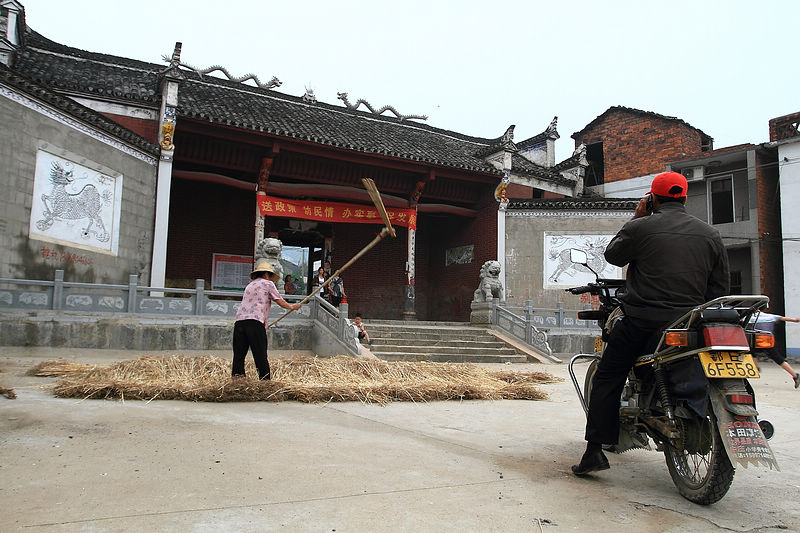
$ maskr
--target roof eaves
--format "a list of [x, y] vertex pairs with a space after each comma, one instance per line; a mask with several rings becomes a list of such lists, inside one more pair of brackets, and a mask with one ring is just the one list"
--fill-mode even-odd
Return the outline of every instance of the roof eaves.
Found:
[[510, 199], [507, 209], [512, 210], [542, 209], [545, 210], [585, 210], [590, 209], [594, 210], [617, 211], [634, 211], [640, 199], [618, 199], [604, 198], [602, 199], [560, 198], [558, 199]]
[[158, 156], [159, 152], [159, 147], [145, 138], [107, 118], [101, 114], [68, 98], [52, 92], [33, 81], [9, 69], [4, 65], [0, 64], [0, 80], [13, 88], [21, 91], [29, 96], [45, 103], [93, 127], [101, 130], [125, 142], [134, 147], [151, 155]]

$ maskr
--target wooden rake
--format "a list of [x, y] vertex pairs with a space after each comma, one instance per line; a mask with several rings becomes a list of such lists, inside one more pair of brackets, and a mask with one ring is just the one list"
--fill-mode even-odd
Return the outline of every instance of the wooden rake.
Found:
[[[332, 280], [345, 270], [372, 248], [386, 236], [396, 237], [396, 231], [392, 226], [387, 212], [374, 181], [370, 178], [362, 178], [362, 182], [370, 197], [377, 209], [384, 223], [384, 226], [379, 234], [368, 244], [352, 258], [341, 267], [322, 284], [310, 294], [303, 299], [300, 304], [306, 303], [314, 296], [330, 284]], [[294, 310], [290, 310], [267, 325], [271, 327], [290, 314]]]

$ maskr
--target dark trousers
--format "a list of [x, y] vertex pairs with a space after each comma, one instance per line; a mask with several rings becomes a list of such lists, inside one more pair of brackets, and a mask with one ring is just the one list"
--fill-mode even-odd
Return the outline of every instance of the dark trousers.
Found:
[[245, 359], [249, 348], [252, 353], [259, 375], [259, 379], [271, 379], [270, 368], [267, 356], [267, 335], [264, 323], [257, 320], [240, 320], [235, 322], [233, 333], [233, 353], [232, 376], [245, 375]]
[[616, 323], [611, 332], [606, 349], [593, 379], [589, 403], [585, 439], [589, 442], [601, 444], [617, 444], [619, 433], [619, 412], [621, 395], [628, 374], [634, 363], [636, 358], [653, 350], [658, 340], [658, 335], [665, 324], [661, 322], [656, 322], [625, 316]]

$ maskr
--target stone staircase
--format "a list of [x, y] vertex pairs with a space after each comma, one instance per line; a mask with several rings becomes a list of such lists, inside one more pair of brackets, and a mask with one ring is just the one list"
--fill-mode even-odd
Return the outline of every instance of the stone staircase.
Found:
[[373, 354], [381, 360], [392, 361], [470, 362], [477, 363], [527, 362], [527, 356], [511, 347], [488, 332], [486, 328], [473, 327], [466, 323], [451, 322], [395, 321], [384, 321], [376, 320], [365, 323], [368, 332], [373, 344], [369, 347]]

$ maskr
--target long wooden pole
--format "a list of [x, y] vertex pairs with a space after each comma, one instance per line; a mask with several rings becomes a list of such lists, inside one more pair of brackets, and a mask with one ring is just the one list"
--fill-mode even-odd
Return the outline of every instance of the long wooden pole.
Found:
[[[299, 302], [301, 305], [307, 302], [314, 296], [330, 284], [332, 280], [351, 265], [379, 242], [387, 235], [396, 236], [396, 232], [392, 226], [384, 205], [381, 199], [373, 180], [370, 178], [363, 178], [362, 181], [386, 225], [378, 235], [360, 251], [333, 274], [321, 285], [305, 298]], [[294, 310], [289, 310], [267, 326], [271, 327], [290, 314]]]

